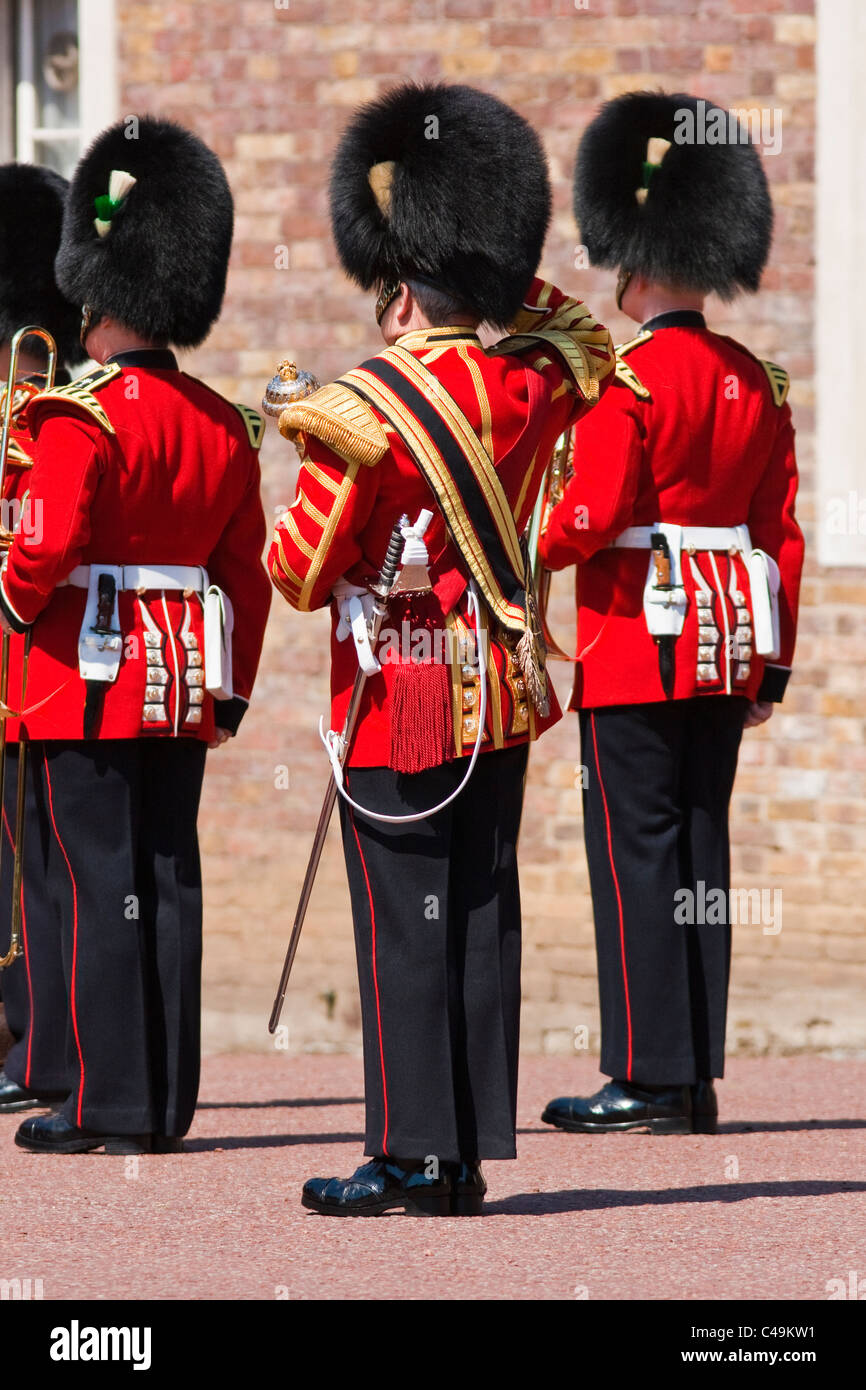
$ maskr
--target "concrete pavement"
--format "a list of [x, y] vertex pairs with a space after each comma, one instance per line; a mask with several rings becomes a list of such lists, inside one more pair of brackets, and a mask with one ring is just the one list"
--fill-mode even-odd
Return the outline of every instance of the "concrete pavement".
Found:
[[519, 1160], [485, 1165], [491, 1190], [482, 1220], [416, 1220], [397, 1214], [366, 1221], [325, 1220], [301, 1209], [299, 1191], [308, 1175], [349, 1174], [360, 1160], [363, 1123], [361, 1065], [355, 1057], [216, 1056], [205, 1060], [201, 1101], [185, 1155], [130, 1159], [95, 1155], [67, 1158], [27, 1155], [12, 1145], [20, 1116], [0, 1116], [0, 1184], [5, 1195], [0, 1280], [30, 1279], [47, 1299], [580, 1299], [827, 1299], [855, 1274], [866, 1294], [866, 1061], [806, 1057], [734, 1060], [721, 1087], [721, 1133], [716, 1137], [576, 1136], [552, 1131], [537, 1118], [550, 1096], [595, 1088], [600, 1080], [592, 1060], [530, 1057], [524, 1062], [519, 1108]]

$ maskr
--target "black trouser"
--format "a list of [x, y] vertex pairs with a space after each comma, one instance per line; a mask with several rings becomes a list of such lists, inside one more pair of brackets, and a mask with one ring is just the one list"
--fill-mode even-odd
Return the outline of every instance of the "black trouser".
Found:
[[[61, 1092], [69, 1089], [68, 1048], [68, 1006], [60, 943], [59, 920], [46, 886], [49, 820], [39, 809], [45, 795], [39, 768], [29, 756], [26, 786], [22, 889], [21, 956], [0, 975], [7, 1025], [15, 1040], [3, 1064], [7, 1075], [18, 1084], [38, 1092]], [[8, 745], [4, 795], [2, 873], [0, 877], [0, 949], [5, 955], [10, 941], [14, 844], [16, 830], [19, 745]]]
[[[528, 748], [523, 747], [481, 754], [467, 788], [440, 814], [408, 826], [374, 823], [341, 802], [343, 837], [353, 911], [362, 1009], [366, 1104], [366, 1153], [404, 1158], [436, 1157], [441, 1161], [514, 1158], [520, 994], [521, 917], [516, 852]], [[465, 758], [412, 776], [385, 768], [353, 769], [348, 780], [350, 795], [361, 804], [387, 814], [404, 814], [435, 805], [457, 787], [467, 767]]]
[[196, 823], [207, 745], [192, 739], [136, 740], [48, 741], [31, 745], [45, 796], [38, 801], [47, 854], [47, 887], [59, 918], [62, 958], [69, 1004], [72, 1057], [71, 1093], [62, 1113], [75, 1124], [104, 1133], [155, 1133], [180, 1136], [190, 1127], [198, 1091], [200, 1050], [201, 879]]
[[[743, 698], [723, 696], [580, 711], [582, 756], [587, 775], [583, 796], [586, 846], [595, 918], [601, 1014], [601, 1070], [612, 1077], [651, 1084], [685, 1084], [723, 1075], [725, 1031], [731, 943], [730, 923], [701, 922], [700, 905], [711, 890], [722, 889], [727, 904], [730, 883], [728, 813], [747, 703]], [[684, 888], [694, 894], [695, 911], [690, 914]]]

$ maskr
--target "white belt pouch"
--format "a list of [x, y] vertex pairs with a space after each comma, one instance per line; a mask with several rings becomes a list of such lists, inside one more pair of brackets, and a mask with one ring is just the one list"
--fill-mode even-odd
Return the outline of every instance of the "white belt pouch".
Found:
[[233, 610], [229, 596], [216, 585], [210, 585], [205, 592], [204, 603], [205, 688], [216, 700], [228, 700], [233, 698], [232, 652]]
[[777, 562], [762, 549], [753, 549], [747, 563], [750, 583], [753, 613], [755, 648], [758, 655], [770, 660], [775, 660], [779, 657], [781, 648], [779, 606], [780, 572]]

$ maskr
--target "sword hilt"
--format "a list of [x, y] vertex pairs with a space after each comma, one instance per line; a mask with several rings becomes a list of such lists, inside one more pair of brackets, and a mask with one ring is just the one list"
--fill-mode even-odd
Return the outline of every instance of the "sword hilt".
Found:
[[387, 598], [395, 581], [403, 549], [403, 543], [402, 527], [409, 525], [408, 516], [404, 515], [394, 524], [380, 575], [376, 583], [371, 586], [371, 591], [383, 600]]

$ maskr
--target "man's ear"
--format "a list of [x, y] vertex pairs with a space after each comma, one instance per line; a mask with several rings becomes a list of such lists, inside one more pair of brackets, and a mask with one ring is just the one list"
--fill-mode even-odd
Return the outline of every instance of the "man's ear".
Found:
[[400, 291], [394, 302], [394, 319], [402, 325], [407, 324], [411, 319], [414, 308], [414, 299], [411, 289], [404, 281], [400, 287]]
[[414, 299], [410, 289], [406, 283], [402, 282], [398, 293], [388, 306], [379, 325], [382, 335], [386, 342], [391, 338], [395, 339], [405, 332], [414, 312]]

